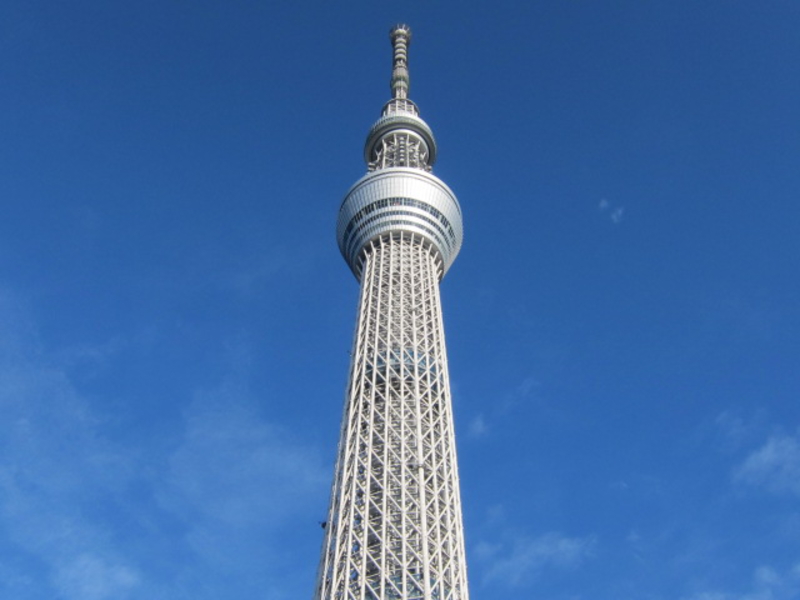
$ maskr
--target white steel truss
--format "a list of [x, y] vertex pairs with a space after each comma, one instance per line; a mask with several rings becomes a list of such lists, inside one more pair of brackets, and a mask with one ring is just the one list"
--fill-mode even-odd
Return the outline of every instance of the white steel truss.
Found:
[[468, 600], [466, 569], [452, 412], [438, 283], [442, 272], [441, 258], [424, 237], [412, 233], [398, 232], [372, 240], [364, 250], [360, 302], [340, 443], [315, 598], [323, 600]]
[[463, 235], [461, 209], [453, 192], [430, 171], [437, 155], [434, 135], [407, 94], [409, 85], [407, 53], [411, 33], [407, 26], [399, 25], [390, 33], [394, 51], [391, 85], [393, 96], [368, 134], [364, 152], [369, 172], [349, 190], [338, 213], [337, 238], [340, 249], [362, 288], [331, 498], [314, 600], [468, 600], [464, 542], [452, 412], [438, 283], [459, 253]]

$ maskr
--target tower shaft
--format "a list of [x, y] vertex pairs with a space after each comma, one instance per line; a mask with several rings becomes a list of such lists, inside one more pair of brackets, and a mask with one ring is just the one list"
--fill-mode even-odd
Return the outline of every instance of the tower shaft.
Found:
[[318, 585], [318, 599], [462, 600], [467, 598], [466, 574], [453, 423], [438, 283], [442, 264], [425, 240], [411, 233], [400, 233], [371, 241], [364, 262], [359, 311], [336, 473]]

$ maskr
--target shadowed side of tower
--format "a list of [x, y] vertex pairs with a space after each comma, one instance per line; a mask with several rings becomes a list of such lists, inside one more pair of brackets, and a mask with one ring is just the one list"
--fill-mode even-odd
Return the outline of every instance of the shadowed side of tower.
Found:
[[357, 322], [331, 499], [314, 599], [319, 600], [468, 600], [462, 520], [450, 391], [438, 284], [459, 252], [463, 235], [461, 211], [454, 193], [430, 172], [437, 152], [434, 135], [409, 97], [408, 48], [412, 32], [402, 24], [390, 31], [393, 49], [392, 98], [384, 107], [380, 118], [369, 131], [364, 151], [369, 172], [349, 190], [338, 213], [337, 238], [340, 250], [361, 285]]

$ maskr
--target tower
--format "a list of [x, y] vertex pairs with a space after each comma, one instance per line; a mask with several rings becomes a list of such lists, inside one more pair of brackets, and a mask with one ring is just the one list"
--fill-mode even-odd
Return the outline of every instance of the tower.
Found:
[[454, 193], [430, 171], [438, 153], [434, 136], [408, 95], [409, 79], [407, 56], [411, 33], [406, 25], [397, 25], [390, 33], [393, 49], [392, 96], [367, 136], [364, 153], [369, 172], [351, 187], [340, 208], [337, 226], [338, 246], [361, 286], [358, 314], [336, 465], [315, 596], [315, 600], [468, 600], [461, 508], [452, 412], [438, 283], [456, 258], [462, 242], [462, 214]]

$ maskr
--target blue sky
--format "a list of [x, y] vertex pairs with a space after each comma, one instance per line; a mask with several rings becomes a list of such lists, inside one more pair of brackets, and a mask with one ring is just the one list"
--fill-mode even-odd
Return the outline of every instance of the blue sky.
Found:
[[800, 6], [795, 2], [463, 2], [391, 3], [49, 2], [7, 0], [0, 8], [0, 581], [0, 597], [27, 600], [305, 598], [312, 593], [333, 466], [358, 290], [334, 243], [335, 216], [344, 193], [365, 170], [361, 155], [365, 134], [389, 96], [389, 27], [400, 20], [412, 25], [411, 94], [438, 138], [440, 153], [435, 172], [457, 192], [465, 215], [465, 247], [441, 286], [456, 418], [472, 599], [533, 598], [552, 600], [786, 600], [800, 598], [800, 281], [800, 167]]

